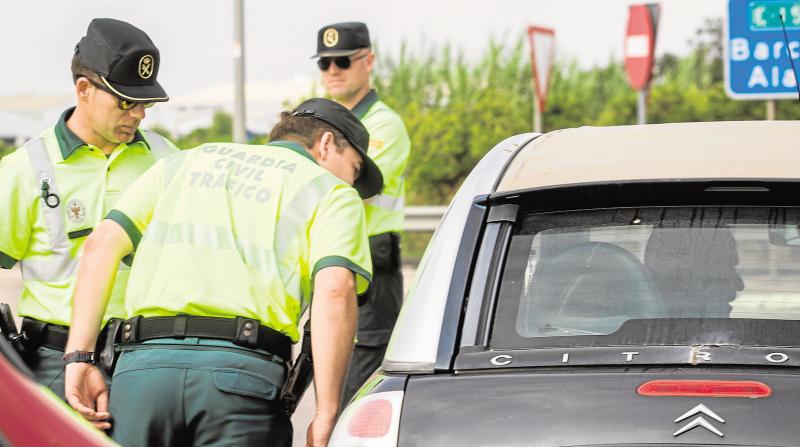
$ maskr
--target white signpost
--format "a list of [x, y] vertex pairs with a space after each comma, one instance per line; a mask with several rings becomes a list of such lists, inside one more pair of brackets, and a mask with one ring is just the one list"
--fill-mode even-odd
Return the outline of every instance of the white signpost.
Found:
[[535, 132], [542, 132], [542, 115], [545, 109], [550, 77], [554, 61], [555, 51], [555, 43], [554, 30], [535, 26], [528, 26], [528, 34], [531, 56], [531, 65], [533, 84], [534, 97], [533, 101], [534, 109], [533, 126]]

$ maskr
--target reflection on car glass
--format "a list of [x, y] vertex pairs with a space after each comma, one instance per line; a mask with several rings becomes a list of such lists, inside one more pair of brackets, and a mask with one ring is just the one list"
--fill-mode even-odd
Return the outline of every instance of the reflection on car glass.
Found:
[[681, 319], [692, 318], [715, 319], [734, 318], [800, 320], [800, 242], [798, 228], [800, 210], [793, 208], [741, 207], [652, 207], [577, 211], [531, 214], [524, 217], [513, 236], [504, 268], [495, 320], [493, 341], [506, 332], [521, 339], [614, 334], [628, 320]]
[[563, 327], [555, 326], [550, 323], [546, 323], [538, 329], [538, 332], [544, 336], [569, 335], [604, 335], [603, 333], [584, 330], [580, 329]]

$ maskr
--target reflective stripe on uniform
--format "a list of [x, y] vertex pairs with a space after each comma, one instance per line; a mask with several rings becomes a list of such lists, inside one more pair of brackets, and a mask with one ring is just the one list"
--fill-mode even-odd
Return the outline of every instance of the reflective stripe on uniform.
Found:
[[[74, 275], [77, 268], [78, 260], [70, 256], [70, 246], [65, 227], [63, 209], [61, 204], [54, 208], [48, 206], [44, 199], [40, 198], [40, 207], [43, 215], [51, 245], [52, 254], [48, 256], [46, 260], [22, 260], [20, 264], [23, 280], [54, 282], [66, 279]], [[34, 175], [39, 180], [40, 185], [47, 180], [49, 193], [58, 195], [58, 189], [53, 165], [42, 138], [37, 138], [30, 141], [25, 145]]]
[[20, 261], [22, 277], [24, 281], [29, 281], [56, 282], [65, 280], [75, 275], [78, 264], [78, 259], [70, 257], [69, 247], [58, 249], [54, 249], [52, 253], [44, 260], [39, 261], [27, 259]]
[[[291, 201], [280, 215], [275, 226], [274, 246], [276, 255], [279, 259], [288, 252], [291, 246], [303, 233], [305, 227], [304, 223], [308, 221], [322, 199], [338, 181], [334, 176], [321, 175], [315, 178], [306, 184]], [[299, 292], [301, 300], [301, 306], [304, 311], [309, 300], [302, 291], [300, 285], [301, 281], [296, 268], [279, 267], [279, 272], [289, 293]]]
[[404, 208], [404, 197], [396, 197], [388, 195], [383, 194], [379, 194], [366, 201], [368, 202], [366, 204], [380, 207], [391, 211], [402, 212]]
[[164, 158], [176, 152], [175, 149], [169, 144], [165, 138], [157, 133], [144, 129], [140, 129], [140, 132], [144, 135], [151, 152], [156, 159]]
[[151, 221], [147, 228], [142, 240], [149, 241], [165, 245], [172, 244], [188, 244], [207, 247], [217, 250], [237, 250], [245, 261], [250, 265], [263, 272], [270, 273], [275, 271], [271, 261], [272, 257], [271, 250], [257, 245], [251, 242], [235, 239], [229, 228], [185, 222], [181, 223], [169, 224], [156, 221]]

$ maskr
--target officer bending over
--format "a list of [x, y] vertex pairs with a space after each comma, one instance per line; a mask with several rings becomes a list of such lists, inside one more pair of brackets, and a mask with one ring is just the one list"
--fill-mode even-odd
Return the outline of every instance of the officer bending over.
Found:
[[[0, 267], [8, 269], [20, 262], [24, 289], [18, 303], [18, 314], [23, 317], [21, 334], [12, 341], [36, 376], [37, 380], [63, 398], [64, 387], [62, 357], [69, 329], [71, 298], [76, 276], [76, 268], [87, 236], [114, 205], [122, 192], [158, 159], [178, 152], [171, 142], [152, 132], [138, 130], [147, 108], [169, 98], [156, 80], [160, 63], [159, 51], [144, 32], [125, 22], [109, 19], [94, 19], [75, 48], [71, 66], [77, 105], [64, 111], [55, 126], [46, 130], [0, 161]], [[108, 283], [110, 298], [103, 321], [124, 315], [122, 301], [129, 271], [127, 266], [115, 262], [116, 284]], [[7, 337], [17, 332], [6, 326], [3, 331]], [[13, 322], [12, 316], [6, 315], [3, 321]], [[113, 354], [113, 341], [107, 347]]]
[[[113, 438], [124, 446], [197, 445], [224, 443], [232, 445], [291, 445], [291, 420], [281, 412], [276, 398], [284, 381], [292, 343], [298, 341], [298, 318], [310, 302], [317, 410], [308, 431], [308, 445], [325, 445], [335, 423], [343, 379], [351, 352], [356, 322], [356, 293], [364, 293], [372, 276], [362, 199], [376, 194], [382, 187], [382, 174], [366, 155], [369, 136], [362, 124], [345, 108], [327, 99], [310, 99], [282, 117], [265, 146], [224, 143], [206, 144], [160, 161], [139, 179], [91, 235], [80, 268], [80, 274], [74, 297], [73, 327], [66, 354], [66, 393], [70, 404], [89, 420], [107, 427], [113, 414]], [[125, 305], [128, 315], [136, 315], [125, 322], [121, 352], [113, 378], [114, 388], [107, 406], [107, 387], [92, 363], [92, 350], [115, 271], [112, 265], [135, 251]]]

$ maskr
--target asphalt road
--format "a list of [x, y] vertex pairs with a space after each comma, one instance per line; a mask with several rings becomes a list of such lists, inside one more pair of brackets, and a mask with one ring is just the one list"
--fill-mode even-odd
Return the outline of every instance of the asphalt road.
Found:
[[[314, 391], [312, 387], [307, 392], [303, 399], [298, 406], [297, 410], [292, 419], [294, 428], [294, 437], [293, 446], [305, 446], [305, 434], [315, 410]], [[11, 270], [0, 269], [0, 302], [8, 302], [14, 310], [21, 289], [21, 281], [18, 267]], [[403, 270], [405, 291], [406, 291], [415, 272], [415, 268], [411, 266], [404, 266]]]

